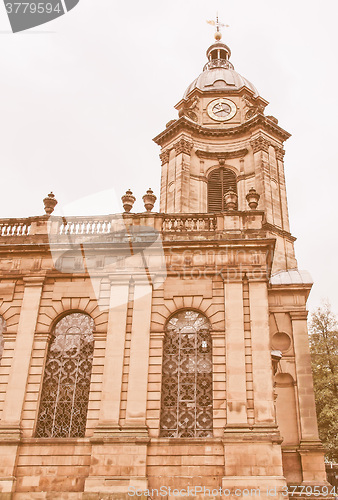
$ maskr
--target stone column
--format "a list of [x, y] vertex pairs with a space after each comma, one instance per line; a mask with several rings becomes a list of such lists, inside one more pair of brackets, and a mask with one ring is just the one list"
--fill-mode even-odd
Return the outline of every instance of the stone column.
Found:
[[111, 277], [111, 286], [109, 312], [106, 343], [104, 368], [102, 390], [101, 404], [99, 422], [94, 435], [109, 434], [119, 430], [119, 423], [122, 381], [125, 341], [129, 288], [129, 276], [123, 277]]
[[301, 433], [300, 453], [302, 465], [303, 482], [322, 482], [326, 480], [325, 466], [323, 458], [324, 454], [321, 444], [319, 440], [313, 388], [312, 370], [307, 327], [307, 311], [302, 310], [290, 312], [292, 322], [295, 356], [295, 362], [297, 378], [300, 429]]
[[10, 498], [14, 490], [15, 480], [14, 474], [18, 447], [20, 442], [21, 428], [21, 417], [25, 396], [34, 338], [40, 303], [44, 279], [45, 278], [41, 276], [23, 278], [25, 286], [15, 344], [13, 359], [6, 392], [2, 416], [0, 423], [0, 454], [1, 458], [0, 475], [0, 494], [3, 499]]
[[132, 326], [131, 345], [126, 412], [126, 427], [143, 429], [146, 432], [146, 416], [147, 394], [149, 359], [150, 325], [151, 318], [152, 288], [151, 284], [143, 279], [135, 282], [134, 300], [134, 304]]
[[253, 385], [254, 394], [255, 424], [266, 425], [270, 426], [276, 424], [275, 420], [274, 401], [273, 379], [271, 357], [268, 302], [267, 286], [266, 282], [257, 282], [251, 281], [249, 284], [249, 292], [251, 323], [252, 355]]
[[227, 426], [247, 426], [246, 395], [245, 353], [244, 325], [243, 310], [243, 295], [242, 282], [237, 283], [228, 283], [224, 285], [225, 306], [226, 314], [226, 357], [227, 391]]

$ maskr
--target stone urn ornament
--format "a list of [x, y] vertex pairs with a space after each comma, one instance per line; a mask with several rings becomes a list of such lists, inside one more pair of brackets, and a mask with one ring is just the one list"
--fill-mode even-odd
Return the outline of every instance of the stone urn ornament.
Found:
[[136, 199], [133, 195], [132, 191], [130, 189], [126, 191], [126, 193], [121, 198], [125, 212], [125, 213], [129, 213], [132, 208], [134, 203]]
[[142, 198], [147, 212], [151, 212], [151, 211], [153, 208], [157, 198], [154, 194], [151, 188], [149, 188], [145, 195]]
[[225, 193], [224, 198], [225, 206], [226, 210], [231, 210], [229, 211], [235, 210], [235, 209], [237, 205], [238, 197], [236, 193], [232, 190], [230, 190]]
[[47, 197], [43, 199], [44, 207], [45, 211], [47, 215], [51, 215], [53, 213], [54, 209], [58, 202], [57, 201], [53, 192], [50, 192]]
[[248, 203], [250, 209], [253, 210], [257, 209], [258, 204], [260, 197], [260, 196], [254, 188], [251, 188], [246, 196], [246, 199]]

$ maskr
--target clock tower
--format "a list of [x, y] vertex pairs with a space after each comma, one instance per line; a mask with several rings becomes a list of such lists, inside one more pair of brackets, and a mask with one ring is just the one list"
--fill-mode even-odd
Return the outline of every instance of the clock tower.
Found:
[[[169, 122], [164, 130], [153, 139], [161, 148], [160, 156], [162, 163], [160, 211], [166, 214], [167, 224], [164, 230], [177, 232], [171, 239], [179, 241], [192, 268], [199, 266], [196, 252], [204, 255], [204, 280], [200, 280], [201, 291], [206, 279], [222, 279], [224, 287], [225, 341], [225, 414], [221, 400], [216, 412], [225, 416], [224, 441], [225, 472], [222, 482], [222, 488], [277, 488], [277, 494], [281, 495], [287, 484], [325, 484], [325, 472], [322, 447], [318, 437], [308, 341], [306, 301], [312, 285], [311, 275], [298, 269], [294, 248], [295, 239], [290, 232], [284, 169], [284, 143], [291, 135], [278, 124], [277, 118], [264, 113], [268, 104], [251, 82], [236, 72], [230, 59], [231, 49], [221, 41], [221, 35], [217, 29], [215, 42], [206, 51], [207, 60], [202, 72], [188, 87], [177, 104], [178, 118]], [[207, 240], [196, 248], [197, 242], [187, 243], [193, 229], [200, 230], [200, 239]], [[214, 391], [223, 379], [218, 367], [214, 376]], [[184, 279], [177, 280], [175, 295], [183, 294]], [[218, 341], [215, 327], [213, 342], [221, 348], [221, 333]], [[200, 294], [196, 280], [196, 295]]]
[[189, 85], [182, 98], [175, 107], [178, 111], [178, 119], [170, 121], [163, 132], [153, 140], [162, 147], [160, 155], [162, 162], [160, 211], [172, 213], [213, 213], [226, 211], [227, 191], [233, 192], [235, 202], [233, 214], [247, 210], [248, 206], [247, 198], [248, 192], [259, 194], [258, 210], [264, 211], [264, 227], [267, 233], [276, 240], [275, 257], [273, 263], [273, 272], [297, 268], [293, 244], [295, 239], [290, 233], [283, 160], [284, 156], [283, 142], [291, 135], [279, 126], [277, 118], [263, 114], [268, 102], [260, 96], [254, 85], [234, 70], [234, 66], [230, 61], [231, 52], [228, 46], [218, 40], [207, 51], [207, 61], [201, 74]]

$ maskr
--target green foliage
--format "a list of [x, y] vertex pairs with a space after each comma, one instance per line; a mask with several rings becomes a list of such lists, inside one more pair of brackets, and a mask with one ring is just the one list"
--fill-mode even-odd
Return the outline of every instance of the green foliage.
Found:
[[317, 309], [311, 316], [310, 325], [310, 344], [314, 385], [319, 432], [328, 460], [338, 461], [338, 323], [337, 319], [331, 310], [328, 303]]

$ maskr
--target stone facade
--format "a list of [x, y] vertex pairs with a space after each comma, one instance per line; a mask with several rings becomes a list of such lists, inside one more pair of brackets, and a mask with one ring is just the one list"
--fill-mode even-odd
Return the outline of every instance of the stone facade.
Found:
[[[283, 143], [290, 135], [278, 126], [276, 118], [264, 116], [265, 102], [251, 84], [237, 74], [228, 60], [230, 49], [218, 42], [208, 50], [209, 64], [177, 106], [179, 117], [154, 139], [161, 147], [162, 171], [160, 213], [126, 213], [103, 218], [87, 217], [61, 218], [50, 216], [0, 221], [0, 307], [4, 344], [0, 370], [0, 499], [121, 499], [140, 489], [143, 497], [156, 498], [148, 489], [196, 487], [199, 498], [216, 497], [197, 488], [226, 489], [236, 498], [235, 490], [258, 489], [266, 499], [274, 489], [278, 498], [285, 498], [287, 485], [324, 485], [326, 480], [322, 448], [318, 438], [306, 322], [306, 301], [312, 285], [306, 273], [298, 271], [289, 226], [283, 160]], [[211, 177], [215, 171], [222, 172], [221, 183], [231, 171], [236, 181], [233, 207], [210, 212]], [[74, 313], [77, 318], [91, 318], [92, 354], [83, 356], [82, 330], [76, 326], [63, 327]], [[162, 362], [165, 357], [181, 365], [175, 373]], [[177, 421], [166, 427], [164, 411], [172, 415], [177, 410]], [[252, 187], [257, 195], [249, 209], [247, 194]], [[185, 347], [182, 343], [196, 337], [196, 347]], [[79, 428], [67, 420], [79, 418]], [[46, 375], [55, 369], [55, 380]], [[185, 355], [189, 366], [181, 367]], [[60, 396], [67, 387], [69, 397]], [[207, 425], [206, 414], [212, 415]]]

